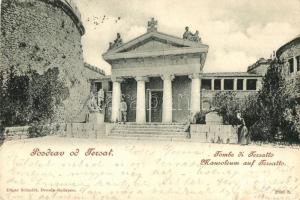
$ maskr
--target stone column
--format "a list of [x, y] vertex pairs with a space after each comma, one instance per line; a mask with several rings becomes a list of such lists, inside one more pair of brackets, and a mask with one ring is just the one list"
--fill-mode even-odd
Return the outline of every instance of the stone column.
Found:
[[162, 122], [165, 123], [172, 123], [172, 80], [174, 79], [174, 75], [164, 75], [160, 77], [163, 79], [163, 103], [162, 118]]
[[113, 81], [112, 101], [112, 105], [111, 120], [113, 122], [119, 121], [120, 114], [120, 110], [121, 92], [121, 84], [122, 80], [120, 79], [115, 78], [111, 80]]
[[243, 90], [246, 91], [247, 89], [247, 79], [245, 77], [243, 80]]
[[191, 82], [191, 112], [194, 116], [197, 112], [200, 112], [201, 110], [201, 106], [200, 108], [201, 102], [201, 98], [200, 94], [201, 90], [201, 83], [200, 74], [191, 74], [193, 75], [189, 75], [189, 77], [192, 81]]
[[235, 92], [237, 89], [237, 78], [234, 78], [233, 89]]
[[212, 83], [211, 81], [211, 90], [214, 91], [214, 83], [215, 79], [211, 79]]
[[296, 57], [293, 58], [294, 66], [294, 72], [296, 75], [297, 71], [297, 61]]
[[224, 79], [221, 79], [221, 91], [225, 90], [224, 89]]
[[136, 122], [139, 123], [145, 123], [146, 121], [146, 107], [145, 84], [148, 80], [148, 78], [146, 77], [136, 77], [135, 79], [137, 82], [137, 91], [136, 108]]

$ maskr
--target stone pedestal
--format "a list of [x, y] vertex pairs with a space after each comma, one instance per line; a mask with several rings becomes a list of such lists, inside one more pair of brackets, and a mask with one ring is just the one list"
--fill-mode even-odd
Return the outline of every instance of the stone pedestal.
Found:
[[216, 112], [210, 112], [206, 114], [205, 119], [206, 124], [211, 125], [222, 125], [223, 123], [223, 117], [221, 116]]
[[104, 113], [96, 112], [92, 113], [90, 113], [89, 116], [89, 123], [98, 124], [103, 124], [104, 122]]

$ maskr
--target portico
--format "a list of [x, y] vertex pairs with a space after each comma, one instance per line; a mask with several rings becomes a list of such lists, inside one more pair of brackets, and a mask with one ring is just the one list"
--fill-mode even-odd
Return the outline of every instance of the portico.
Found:
[[[147, 33], [126, 43], [111, 44], [110, 48], [107, 52], [103, 54], [103, 58], [111, 65], [113, 87], [112, 92], [112, 104], [111, 121], [116, 122], [120, 113], [120, 102], [122, 95], [127, 101], [130, 110], [128, 112], [129, 120], [138, 123], [143, 123], [155, 121], [165, 123], [171, 123], [181, 118], [186, 120], [191, 112], [195, 113], [200, 111], [200, 87], [201, 83], [200, 78], [208, 50], [208, 45], [201, 43], [201, 39], [197, 38], [198, 36], [193, 37], [193, 40], [179, 38], [163, 33], [157, 31], [157, 21], [153, 20], [148, 23]], [[122, 87], [123, 83], [128, 85]], [[128, 80], [126, 84], [123, 80]], [[118, 34], [119, 39], [121, 34]]]

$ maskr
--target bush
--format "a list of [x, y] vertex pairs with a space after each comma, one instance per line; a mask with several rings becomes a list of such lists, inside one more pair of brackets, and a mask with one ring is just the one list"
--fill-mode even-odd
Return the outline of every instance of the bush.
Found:
[[49, 135], [51, 130], [46, 126], [41, 125], [37, 122], [33, 122], [28, 130], [30, 139], [31, 138], [40, 137], [44, 136]]
[[223, 117], [224, 123], [225, 124], [235, 125], [240, 124], [240, 120], [237, 117], [237, 113], [240, 112], [240, 108], [241, 102], [237, 97], [236, 99], [236, 92], [233, 92], [230, 91], [226, 92], [218, 92], [214, 98], [213, 102], [213, 106], [215, 107], [217, 112]]
[[194, 122], [197, 124], [205, 124], [205, 118], [206, 112], [200, 111], [201, 112], [197, 112], [194, 116]]

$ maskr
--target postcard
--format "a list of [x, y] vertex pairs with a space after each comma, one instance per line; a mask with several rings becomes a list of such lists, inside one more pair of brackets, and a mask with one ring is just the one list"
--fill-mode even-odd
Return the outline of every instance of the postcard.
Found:
[[266, 0], [256, 1], [218, 0], [214, 1], [200, 0], [148, 0], [109, 1], [103, 0], [1, 0], [0, 107], [0, 200], [148, 200], [152, 199], [173, 200], [191, 199], [200, 200], [272, 200], [276, 199], [297, 200], [300, 194], [300, 0]]

